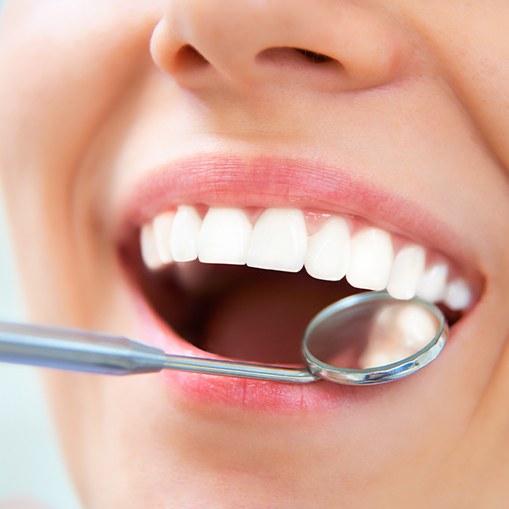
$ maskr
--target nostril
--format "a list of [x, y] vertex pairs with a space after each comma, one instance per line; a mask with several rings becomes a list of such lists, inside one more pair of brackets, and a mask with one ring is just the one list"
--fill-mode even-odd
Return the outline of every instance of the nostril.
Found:
[[283, 65], [290, 65], [298, 67], [309, 63], [314, 65], [328, 67], [342, 68], [341, 63], [335, 59], [327, 55], [307, 49], [291, 47], [279, 47], [275, 48], [269, 48], [259, 53], [256, 59], [261, 62]]
[[306, 58], [309, 62], [318, 64], [330, 62], [334, 61], [333, 58], [326, 55], [305, 49], [295, 48], [295, 50]]
[[200, 68], [210, 65], [206, 58], [191, 45], [183, 45], [178, 51], [175, 58], [176, 68], [182, 70], [188, 70]]

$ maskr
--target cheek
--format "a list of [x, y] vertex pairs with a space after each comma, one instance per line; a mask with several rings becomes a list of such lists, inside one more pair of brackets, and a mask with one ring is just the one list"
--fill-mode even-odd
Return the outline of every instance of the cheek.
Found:
[[507, 132], [509, 128], [509, 66], [504, 64], [509, 61], [509, 33], [507, 29], [507, 19], [509, 19], [509, 4], [502, 0], [490, 0], [489, 5], [473, 2], [450, 2], [446, 4], [438, 0], [431, 0], [421, 12], [409, 12], [415, 10], [412, 4], [405, 6], [419, 31], [429, 42], [439, 59], [440, 71], [455, 98], [462, 106], [469, 119], [475, 126], [486, 145], [486, 152], [491, 153], [496, 162], [502, 162], [505, 172], [509, 163], [509, 146], [507, 142]]
[[[25, 161], [34, 165], [40, 171], [40, 164], [50, 167], [53, 176], [57, 167], [74, 167], [83, 151], [88, 140], [100, 127], [102, 119], [114, 105], [123, 87], [128, 86], [139, 65], [145, 61], [152, 23], [150, 17], [140, 12], [140, 17], [130, 15], [115, 2], [67, 2], [36, 2], [23, 17], [6, 18], [0, 41], [0, 69], [2, 76], [0, 87], [4, 110], [0, 124], [0, 133], [4, 146], [13, 147], [10, 161]], [[147, 23], [134, 24], [133, 19], [144, 19]]]
[[[21, 276], [30, 292], [26, 292], [29, 309], [41, 308], [40, 319], [49, 320], [58, 295], [62, 295], [63, 305], [59, 312], [76, 305], [69, 297], [69, 288], [76, 275], [77, 244], [74, 237], [84, 237], [87, 226], [81, 217], [74, 214], [83, 199], [83, 186], [77, 180], [83, 160], [88, 156], [90, 147], [100, 132], [104, 121], [136, 77], [138, 69], [149, 61], [148, 44], [152, 29], [159, 16], [158, 9], [153, 5], [148, 13], [142, 1], [127, 6], [116, 0], [106, 2], [77, 0], [72, 2], [56, 1], [38, 1], [12, 2], [3, 14], [3, 25], [0, 31], [0, 96], [2, 100], [2, 114], [0, 118], [0, 167], [6, 192], [6, 205], [13, 222], [12, 230], [18, 253]], [[52, 299], [48, 299], [47, 288], [54, 288]], [[36, 250], [27, 248], [27, 238], [31, 246], [37, 246]]]
[[509, 146], [507, 142], [507, 133], [509, 129], [509, 66], [500, 64], [509, 61], [509, 35], [494, 31], [499, 37], [483, 38], [483, 34], [478, 35], [477, 40], [483, 41], [484, 45], [481, 50], [473, 42], [476, 38], [465, 37], [467, 47], [455, 48], [456, 52], [451, 58], [457, 55], [458, 71], [451, 79], [455, 82], [461, 98], [473, 121], [477, 125], [486, 144], [487, 151], [491, 151], [503, 166], [502, 170], [507, 172], [509, 163]]

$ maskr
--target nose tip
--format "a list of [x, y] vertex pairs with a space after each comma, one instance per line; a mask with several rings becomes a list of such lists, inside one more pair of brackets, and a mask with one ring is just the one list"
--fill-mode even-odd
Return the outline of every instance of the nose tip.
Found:
[[331, 92], [355, 90], [379, 86], [393, 80], [401, 71], [407, 52], [402, 37], [382, 14], [347, 2], [333, 4], [316, 0], [231, 0], [224, 2], [205, 0], [175, 0], [155, 29], [151, 41], [151, 50], [154, 61], [164, 71], [172, 75], [181, 86], [196, 89], [226, 84], [239, 87], [246, 84], [267, 87], [278, 85], [296, 85]]

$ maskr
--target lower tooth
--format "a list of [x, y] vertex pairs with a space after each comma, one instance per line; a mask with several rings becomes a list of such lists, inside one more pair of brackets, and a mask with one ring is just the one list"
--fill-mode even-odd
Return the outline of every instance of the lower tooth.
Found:
[[419, 283], [417, 290], [417, 296], [422, 299], [431, 302], [439, 302], [445, 295], [448, 272], [448, 266], [442, 263], [440, 263], [432, 266], [425, 271]]
[[386, 231], [375, 228], [366, 228], [358, 233], [352, 238], [350, 260], [346, 276], [349, 283], [353, 286], [359, 288], [378, 291], [385, 289], [388, 281], [393, 260], [393, 249], [391, 237]]

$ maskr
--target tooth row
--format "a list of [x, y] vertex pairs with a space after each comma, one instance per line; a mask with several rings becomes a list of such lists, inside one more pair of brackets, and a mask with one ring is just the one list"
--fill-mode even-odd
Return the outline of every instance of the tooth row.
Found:
[[179, 206], [176, 212], [164, 212], [143, 226], [140, 233], [141, 251], [145, 265], [153, 271], [173, 262], [186, 262], [198, 259], [204, 263], [243, 265], [264, 269], [292, 272], [298, 272], [304, 267], [311, 276], [322, 280], [337, 281], [345, 277], [353, 287], [370, 290], [387, 290], [394, 298], [407, 299], [417, 296], [431, 302], [444, 301], [452, 310], [463, 310], [471, 304], [472, 294], [468, 284], [461, 278], [449, 280], [449, 266], [444, 262], [437, 262], [426, 265], [426, 250], [417, 244], [406, 244], [395, 254], [392, 236], [384, 230], [374, 227], [365, 227], [352, 235], [347, 219], [334, 215], [323, 223], [316, 233], [308, 234], [304, 213], [300, 209], [288, 208], [270, 208], [263, 211], [253, 226], [246, 212], [241, 209], [210, 207], [203, 219], [193, 206]]

